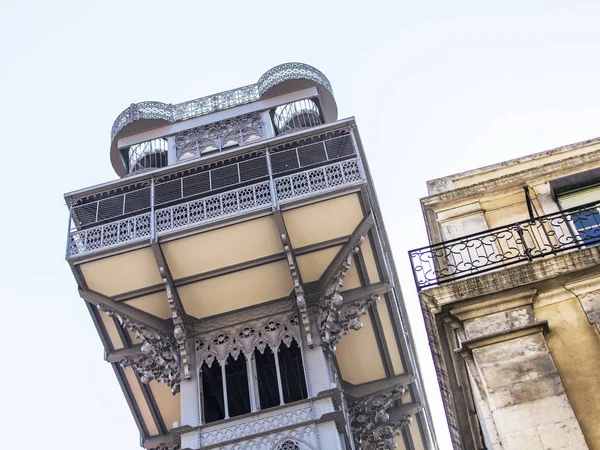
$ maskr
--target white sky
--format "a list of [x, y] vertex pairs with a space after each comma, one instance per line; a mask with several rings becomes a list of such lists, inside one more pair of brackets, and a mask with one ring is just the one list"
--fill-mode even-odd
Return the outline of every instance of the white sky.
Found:
[[220, 2], [4, 1], [0, 4], [0, 123], [2, 127], [3, 158], [0, 264], [3, 351], [1, 376], [0, 415], [3, 447], [60, 449], [123, 450], [138, 449], [138, 432], [109, 364], [103, 361], [103, 349], [64, 258], [67, 218], [62, 193], [116, 178], [109, 162], [109, 133], [113, 120], [129, 103], [150, 100], [176, 103], [255, 82], [268, 68], [287, 61], [303, 61], [323, 71], [333, 84], [341, 118], [353, 115], [357, 118], [393, 248], [434, 414], [442, 428], [437, 434], [443, 449], [449, 448], [436, 385], [406, 251], [427, 243], [418, 199], [426, 194], [426, 180], [559, 146], [599, 135], [600, 75], [598, 25], [600, 3], [592, 1], [388, 1]]

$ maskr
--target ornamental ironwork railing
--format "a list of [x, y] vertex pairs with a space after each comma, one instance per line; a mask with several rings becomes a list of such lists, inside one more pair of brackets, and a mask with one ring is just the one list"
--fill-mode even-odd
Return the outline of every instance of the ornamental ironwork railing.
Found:
[[[273, 194], [277, 199], [277, 204], [288, 202], [324, 192], [361, 183], [363, 178], [357, 157], [292, 174], [276, 176], [266, 181], [225, 191], [221, 193], [166, 207], [156, 208], [160, 201], [154, 193], [159, 185], [152, 182], [152, 186], [141, 189], [149, 195], [145, 202], [150, 205], [150, 211], [131, 217], [121, 219], [117, 218], [97, 226], [81, 229], [71, 219], [68, 239], [67, 258], [83, 255], [95, 251], [125, 244], [147, 240], [153, 236], [248, 213], [267, 207], [274, 207]], [[121, 203], [126, 204], [127, 194], [106, 199], [116, 198], [121, 209]], [[96, 206], [95, 213], [97, 218], [100, 202], [95, 202]], [[93, 206], [89, 213], [91, 217], [94, 213]], [[150, 197], [154, 197], [155, 201], [151, 202]]]
[[[254, 155], [242, 161], [233, 161], [208, 169], [198, 168], [195, 173], [183, 176], [177, 176], [157, 181], [154, 187], [154, 206], [164, 206], [177, 202], [191, 200], [200, 196], [210, 195], [228, 189], [233, 189], [246, 184], [266, 180], [268, 176], [268, 163], [265, 155]], [[270, 148], [270, 162], [275, 177], [300, 170], [350, 158], [356, 155], [352, 139], [349, 134], [342, 134], [324, 140], [290, 148], [285, 144]], [[150, 208], [150, 179], [130, 187], [126, 193], [99, 196], [98, 200], [79, 201], [73, 205], [71, 212], [75, 227], [80, 228], [117, 220], [125, 216], [142, 213]]]
[[559, 253], [568, 250], [592, 246], [600, 244], [600, 201], [582, 206], [488, 230], [409, 251], [409, 256], [417, 289], [436, 285], [501, 268], [514, 264]]
[[133, 104], [121, 112], [113, 124], [111, 131], [111, 143], [121, 129], [130, 123], [142, 119], [161, 119], [171, 123], [196, 117], [256, 101], [270, 89], [278, 84], [288, 80], [299, 79], [308, 79], [320, 84], [333, 95], [333, 91], [329, 81], [322, 72], [312, 66], [301, 63], [287, 63], [275, 67], [264, 73], [256, 84], [251, 85], [205, 97], [174, 105], [154, 101], [150, 101]]

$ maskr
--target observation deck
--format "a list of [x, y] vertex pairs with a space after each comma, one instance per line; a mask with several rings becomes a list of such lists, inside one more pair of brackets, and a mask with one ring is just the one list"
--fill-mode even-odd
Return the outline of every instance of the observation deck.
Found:
[[351, 132], [353, 121], [348, 120], [325, 125], [240, 147], [232, 151], [219, 152], [213, 157], [196, 159], [187, 163], [143, 173], [114, 182], [66, 195], [70, 211], [66, 259], [77, 258], [98, 252], [148, 242], [162, 236], [262, 211], [269, 211], [282, 205], [354, 187], [364, 182], [365, 178], [361, 168], [360, 156]]

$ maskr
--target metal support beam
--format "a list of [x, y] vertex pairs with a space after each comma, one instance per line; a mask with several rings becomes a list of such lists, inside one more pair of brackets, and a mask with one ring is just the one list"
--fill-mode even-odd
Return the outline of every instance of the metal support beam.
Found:
[[380, 393], [385, 392], [398, 385], [407, 386], [414, 382], [415, 378], [412, 374], [403, 374], [397, 376], [356, 385], [344, 391], [345, 395], [355, 398], [359, 398]]
[[147, 313], [138, 310], [126, 304], [117, 302], [97, 292], [80, 288], [79, 291], [79, 295], [87, 302], [95, 305], [99, 305], [127, 316], [131, 319], [147, 327], [159, 332], [166, 333], [172, 332], [173, 330], [167, 323]]
[[375, 222], [372, 213], [369, 213], [358, 225], [353, 232], [349, 240], [338, 252], [321, 277], [317, 286], [314, 292], [321, 292], [325, 290], [327, 286], [331, 283], [336, 274], [340, 271], [343, 264], [352, 250], [359, 245]]
[[133, 357], [142, 356], [141, 344], [139, 344], [129, 348], [124, 348], [110, 352], [105, 357], [106, 361], [113, 363], [118, 363], [124, 358], [129, 357]]
[[153, 242], [151, 246], [156, 263], [164, 285], [170, 288], [173, 298], [174, 305], [180, 318], [185, 321], [186, 314], [181, 300], [175, 287], [175, 283], [161, 248], [158, 242]]
[[308, 314], [304, 287], [301, 275], [298, 266], [293, 248], [291, 244], [282, 214], [280, 210], [274, 210], [273, 213], [283, 248], [286, 255], [288, 266], [294, 285], [294, 289], [293, 294], [298, 308], [299, 314], [298, 318], [302, 325], [309, 347], [313, 347], [313, 343]]
[[165, 287], [167, 295], [167, 300], [171, 311], [174, 328], [174, 335], [177, 342], [183, 379], [190, 379], [191, 375], [190, 370], [188, 339], [189, 320], [186, 320], [186, 314], [167, 263], [161, 248], [158, 242], [152, 242], [151, 245], [161, 278]]

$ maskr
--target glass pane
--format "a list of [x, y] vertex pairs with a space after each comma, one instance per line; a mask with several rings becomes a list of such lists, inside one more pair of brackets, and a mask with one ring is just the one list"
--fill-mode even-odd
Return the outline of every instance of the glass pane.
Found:
[[215, 359], [211, 367], [204, 363], [202, 367], [202, 390], [203, 404], [204, 422], [209, 423], [220, 420], [223, 420], [225, 416], [224, 411], [224, 403], [222, 379], [221, 367]]
[[262, 355], [258, 350], [255, 350], [256, 372], [257, 372], [259, 396], [261, 409], [271, 408], [280, 404], [276, 369], [274, 356], [270, 348], [268, 346]]
[[280, 345], [278, 354], [284, 398], [285, 404], [307, 398], [307, 391], [304, 374], [301, 351], [295, 339], [291, 344], [289, 348], [283, 343]]
[[248, 385], [246, 359], [244, 355], [240, 354], [236, 360], [230, 355], [227, 360], [226, 365], [226, 378], [228, 399], [229, 415], [233, 417], [251, 412], [250, 401]]

